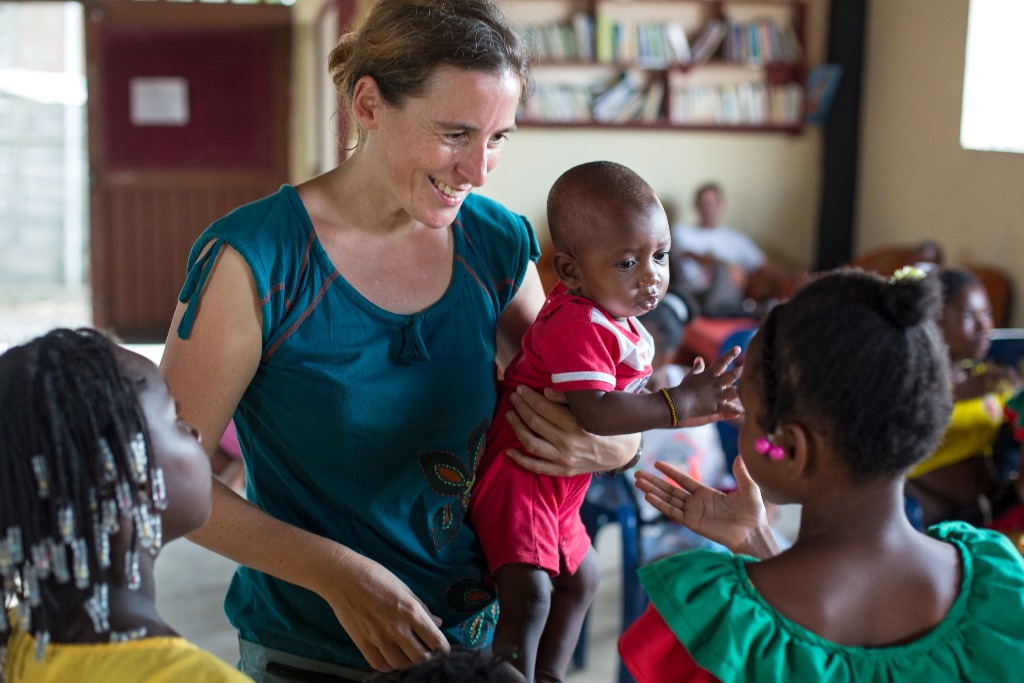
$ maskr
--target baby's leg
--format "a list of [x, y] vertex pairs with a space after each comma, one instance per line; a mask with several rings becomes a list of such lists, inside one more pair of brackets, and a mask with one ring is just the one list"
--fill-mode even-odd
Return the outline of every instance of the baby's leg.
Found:
[[540, 644], [537, 660], [537, 682], [542, 683], [565, 680], [572, 654], [579, 638], [586, 613], [596, 594], [600, 577], [600, 569], [595, 551], [591, 546], [574, 574], [570, 574], [563, 564], [559, 574], [553, 581], [554, 585], [550, 611]]
[[551, 605], [551, 580], [546, 570], [527, 564], [514, 563], [504, 565], [495, 571], [500, 613], [493, 640], [492, 648], [495, 653], [515, 652], [518, 656], [514, 663], [528, 681], [532, 683], [537, 659], [538, 648]]

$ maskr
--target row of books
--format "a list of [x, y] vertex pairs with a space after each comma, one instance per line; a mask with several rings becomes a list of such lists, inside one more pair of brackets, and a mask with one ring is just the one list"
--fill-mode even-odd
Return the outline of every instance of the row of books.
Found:
[[746, 82], [735, 84], [674, 86], [670, 88], [669, 122], [676, 125], [757, 126], [773, 125], [788, 126], [800, 124], [803, 116], [803, 90], [799, 84], [768, 85], [763, 82]]
[[534, 58], [541, 61], [592, 61], [594, 57], [594, 20], [586, 13], [576, 13], [567, 21], [535, 25], [520, 26], [520, 32], [527, 44]]
[[609, 82], [586, 85], [551, 84], [538, 83], [520, 113], [520, 120], [569, 123], [624, 123], [633, 122], [654, 123], [667, 118], [668, 122], [675, 125], [744, 126], [790, 126], [800, 124], [804, 114], [804, 91], [799, 83], [772, 85], [759, 81], [724, 84], [695, 84], [670, 76], [666, 102], [665, 80], [650, 77], [641, 70], [628, 70]]
[[576, 13], [568, 21], [522, 26], [521, 31], [537, 60], [544, 61], [596, 61], [602, 63], [634, 64], [655, 68], [662, 68], [675, 64], [705, 63], [720, 53], [725, 60], [744, 63], [797, 62], [802, 56], [802, 45], [793, 27], [764, 19], [743, 24], [715, 18], [707, 22], [691, 43], [682, 25], [674, 21], [640, 22], [614, 18], [609, 12], [599, 11], [595, 19], [584, 13]]
[[723, 55], [724, 60], [760, 64], [772, 62], [798, 62], [802, 56], [802, 46], [792, 26], [787, 24], [783, 26], [773, 21], [765, 19], [744, 24], [740, 23], [729, 23], [727, 30]]
[[630, 70], [619, 75], [609, 82], [600, 82], [588, 85], [548, 84], [538, 83], [526, 101], [519, 118], [536, 121], [574, 123], [594, 122], [605, 123], [623, 123], [636, 121], [650, 123], [658, 121], [663, 115], [665, 86], [661, 79], [649, 80], [646, 74], [638, 70]]
[[654, 67], [663, 67], [672, 64], [685, 64], [691, 61], [690, 45], [683, 26], [677, 22], [636, 22], [612, 18], [607, 12], [598, 12], [596, 22], [596, 37], [595, 54], [598, 62], [639, 64]]

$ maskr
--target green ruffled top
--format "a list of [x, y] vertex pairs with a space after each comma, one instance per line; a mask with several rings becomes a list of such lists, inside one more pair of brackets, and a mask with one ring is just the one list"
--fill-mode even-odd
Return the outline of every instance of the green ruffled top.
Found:
[[830, 683], [969, 681], [1024, 681], [1024, 559], [1002, 534], [953, 521], [931, 527], [929, 536], [954, 544], [960, 552], [963, 576], [960, 592], [944, 621], [926, 635], [908, 644], [886, 647], [851, 647], [829, 642], [783, 616], [764, 600], [747, 577], [747, 565], [757, 559], [707, 551], [687, 551], [639, 569], [640, 580], [661, 616], [698, 664], [724, 681], [805, 681], [826, 680]]

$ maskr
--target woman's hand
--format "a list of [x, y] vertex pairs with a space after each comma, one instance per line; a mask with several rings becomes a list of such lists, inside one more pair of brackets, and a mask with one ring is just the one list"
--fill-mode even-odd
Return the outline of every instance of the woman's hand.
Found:
[[657, 462], [655, 467], [679, 486], [650, 473], [639, 470], [636, 475], [636, 487], [644, 493], [647, 501], [668, 518], [713, 541], [720, 543], [734, 552], [746, 554], [763, 559], [778, 554], [779, 550], [768, 524], [765, 508], [759, 489], [747, 471], [741, 457], [737, 457], [732, 468], [738, 486], [734, 492], [726, 493], [704, 485], [678, 469], [664, 462]]
[[615, 469], [630, 461], [637, 452], [640, 442], [639, 435], [597, 436], [582, 429], [566, 405], [563, 394], [546, 389], [544, 395], [524, 386], [519, 386], [511, 398], [514, 409], [505, 415], [526, 452], [510, 448], [507, 453], [519, 465], [538, 474], [564, 476], [605, 471]]
[[430, 613], [424, 603], [397, 577], [377, 562], [351, 551], [345, 551], [345, 572], [320, 590], [320, 594], [331, 606], [338, 620], [370, 665], [377, 671], [390, 671], [424, 660], [434, 651], [447, 653], [450, 647], [440, 630], [441, 620]]

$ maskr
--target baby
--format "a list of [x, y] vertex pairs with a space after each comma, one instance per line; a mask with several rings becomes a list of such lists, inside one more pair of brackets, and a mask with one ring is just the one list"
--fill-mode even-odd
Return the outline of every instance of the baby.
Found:
[[504, 455], [509, 448], [523, 449], [503, 416], [510, 410], [510, 395], [521, 385], [561, 392], [582, 429], [599, 434], [627, 434], [660, 427], [695, 426], [738, 414], [736, 386], [739, 371], [726, 368], [739, 352], [737, 348], [705, 368], [701, 359], [679, 384], [656, 393], [643, 393], [654, 353], [652, 339], [636, 317], [656, 308], [668, 288], [670, 231], [666, 213], [651, 187], [629, 168], [606, 161], [581, 164], [564, 173], [551, 188], [546, 208], [554, 250], [553, 265], [559, 280], [523, 340], [522, 348], [506, 369], [497, 416], [487, 436], [487, 450], [480, 464], [468, 510], [497, 583], [500, 616], [494, 638], [494, 652], [514, 651], [517, 665], [529, 681], [563, 680], [587, 609], [596, 589], [598, 573], [593, 549], [578, 514], [591, 476], [551, 477], [529, 473]]

